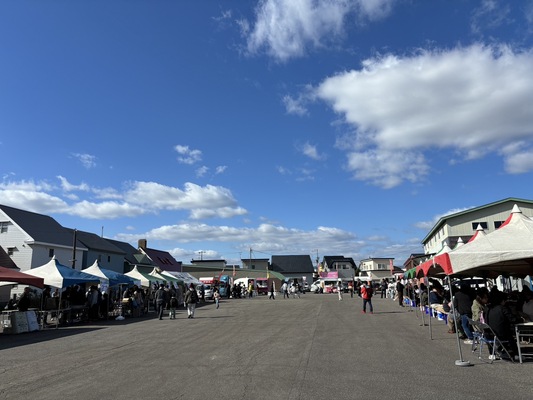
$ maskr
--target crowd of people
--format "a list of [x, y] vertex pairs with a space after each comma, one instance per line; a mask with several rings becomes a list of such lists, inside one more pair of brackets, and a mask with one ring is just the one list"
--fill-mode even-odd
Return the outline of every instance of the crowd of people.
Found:
[[[472, 285], [466, 282], [460, 282], [452, 287], [452, 294], [450, 288], [436, 279], [430, 279], [429, 288], [423, 283], [419, 283], [415, 280], [404, 283], [398, 281], [396, 287], [397, 292], [396, 297], [400, 306], [404, 306], [402, 299], [406, 298], [416, 306], [422, 308], [428, 307], [436, 313], [444, 316], [448, 326], [448, 334], [458, 334], [463, 343], [476, 345], [475, 340], [475, 330], [471, 323], [480, 322], [489, 326], [492, 331], [484, 334], [494, 335], [501, 341], [507, 344], [506, 349], [512, 359], [517, 353], [514, 325], [523, 322], [533, 322], [533, 292], [525, 285], [521, 291], [516, 290], [507, 292], [500, 291], [497, 286], [488, 287], [484, 285]], [[505, 358], [506, 352], [496, 349]]]

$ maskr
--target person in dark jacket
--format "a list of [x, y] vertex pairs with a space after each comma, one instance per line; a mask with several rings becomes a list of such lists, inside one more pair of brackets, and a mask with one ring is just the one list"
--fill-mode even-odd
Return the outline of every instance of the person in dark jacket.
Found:
[[513, 325], [520, 322], [518, 317], [514, 315], [510, 309], [505, 303], [505, 294], [497, 290], [495, 290], [490, 292], [489, 301], [490, 305], [485, 316], [485, 321], [491, 328], [500, 341], [508, 341], [505, 345], [512, 358], [517, 352], [516, 341], [514, 340], [513, 333]]
[[396, 289], [398, 300], [399, 306], [404, 306], [403, 302], [403, 298], [404, 286], [400, 279], [399, 279], [396, 284]]
[[165, 306], [167, 302], [167, 293], [165, 289], [164, 285], [160, 285], [159, 289], [155, 292], [155, 297], [154, 297], [156, 305], [159, 318], [159, 320], [163, 320], [163, 313]]
[[21, 295], [17, 304], [17, 307], [19, 311], [28, 311], [29, 307], [30, 307], [31, 299], [30, 289], [29, 287], [25, 287], [23, 294]]
[[473, 334], [469, 323], [467, 318], [472, 318], [472, 309], [473, 297], [471, 293], [469, 285], [465, 284], [462, 284], [459, 291], [456, 292], [454, 296], [453, 303], [460, 316], [461, 324], [464, 332], [467, 337], [464, 344], [472, 344]]

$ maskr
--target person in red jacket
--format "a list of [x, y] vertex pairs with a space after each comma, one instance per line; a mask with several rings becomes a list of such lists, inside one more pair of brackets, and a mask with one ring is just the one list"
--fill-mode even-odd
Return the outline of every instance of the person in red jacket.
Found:
[[367, 303], [369, 306], [369, 310], [372, 315], [373, 313], [372, 297], [373, 293], [372, 282], [368, 280], [367, 284], [361, 286], [361, 296], [363, 300], [363, 313], [367, 313], [366, 312]]

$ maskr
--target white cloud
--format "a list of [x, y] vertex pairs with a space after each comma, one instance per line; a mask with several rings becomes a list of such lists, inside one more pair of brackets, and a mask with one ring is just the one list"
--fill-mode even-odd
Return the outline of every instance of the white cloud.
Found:
[[209, 168], [206, 166], [202, 166], [196, 170], [196, 176], [199, 177], [203, 177], [208, 172]]
[[201, 161], [202, 157], [202, 151], [195, 149], [190, 149], [189, 146], [180, 145], [176, 145], [174, 149], [180, 156], [176, 158], [180, 163], [187, 164], [193, 164]]
[[325, 155], [319, 153], [317, 149], [316, 145], [311, 145], [310, 143], [306, 142], [301, 146], [299, 150], [306, 156], [316, 161], [319, 161], [325, 159]]
[[80, 191], [89, 191], [89, 185], [82, 183], [78, 185], [74, 185], [69, 182], [65, 177], [61, 176], [57, 176], [57, 177], [60, 181], [61, 186], [62, 188], [65, 192]]
[[533, 150], [529, 150], [527, 151], [517, 152], [506, 157], [504, 167], [505, 171], [511, 174], [516, 174], [525, 173], [533, 170]]
[[241, 22], [241, 29], [247, 37], [247, 49], [252, 55], [264, 50], [276, 60], [285, 61], [291, 58], [305, 55], [309, 48], [320, 48], [329, 43], [334, 42], [344, 34], [344, 26], [353, 14], [354, 20], [372, 20], [384, 17], [388, 14], [395, 0], [261, 0], [256, 10], [256, 20], [251, 29], [249, 23]]
[[307, 115], [308, 111], [302, 98], [300, 97], [296, 99], [288, 95], [286, 95], [281, 99], [285, 107], [287, 114], [292, 114], [302, 116]]
[[[209, 185], [203, 187], [192, 183], [186, 183], [183, 190], [153, 182], [130, 182], [121, 194], [118, 190], [110, 188], [101, 189], [91, 187], [85, 183], [78, 185], [71, 184], [65, 177], [58, 176], [60, 183], [59, 187], [43, 182], [24, 181], [16, 182], [0, 182], [0, 203], [31, 211], [43, 213], [59, 213], [79, 216], [90, 219], [110, 219], [122, 217], [133, 217], [151, 213], [156, 213], [162, 210], [181, 210], [190, 212], [190, 217], [195, 219], [212, 217], [225, 218], [244, 215], [248, 212], [238, 205], [230, 190], [224, 187]], [[89, 197], [94, 196], [95, 199], [87, 198], [80, 200], [73, 190], [79, 191]], [[96, 201], [94, 200], [105, 199], [107, 201]]]
[[85, 168], [88, 169], [92, 168], [96, 166], [96, 157], [93, 155], [83, 153], [72, 153], [72, 156], [78, 159]]
[[277, 166], [276, 169], [281, 175], [290, 175], [291, 173], [291, 171], [285, 167], [281, 166]]
[[227, 168], [227, 166], [223, 165], [225, 166], [217, 166], [215, 170], [215, 174], [217, 175], [221, 174], [225, 172]]
[[423, 221], [417, 222], [413, 225], [416, 227], [423, 230], [428, 231], [433, 228], [438, 221], [442, 218], [450, 215], [468, 210], [474, 207], [467, 207], [465, 208], [458, 208], [452, 209], [444, 213], [436, 215], [429, 221]]
[[[533, 140], [533, 114], [529, 111], [533, 100], [533, 57], [533, 51], [515, 51], [508, 46], [473, 46], [445, 51], [422, 51], [411, 56], [388, 55], [364, 61], [361, 69], [343, 72], [324, 80], [316, 90], [317, 97], [327, 102], [356, 131], [350, 140], [343, 138], [343, 148], [348, 151], [347, 169], [353, 172], [356, 179], [367, 180], [379, 186], [388, 188], [396, 186], [406, 180], [417, 181], [427, 174], [429, 167], [422, 151], [432, 148], [450, 148], [462, 153], [465, 159], [483, 156], [513, 142], [522, 140], [529, 142]], [[500, 153], [506, 159], [513, 155]]]
[[239, 207], [219, 207], [221, 208], [211, 209], [200, 208], [192, 209], [190, 213], [190, 218], [195, 220], [211, 218], [230, 218], [236, 216], [246, 215], [247, 213], [246, 209]]
[[74, 215], [90, 219], [112, 219], [120, 217], [133, 217], [147, 213], [149, 211], [137, 205], [113, 201], [106, 201], [97, 203], [83, 200], [72, 205], [68, 209], [67, 214]]
[[319, 227], [314, 230], [307, 231], [269, 224], [262, 224], [254, 228], [222, 226], [202, 224], [178, 224], [158, 227], [147, 232], [135, 235], [125, 234], [119, 235], [121, 240], [133, 242], [141, 236], [154, 241], [176, 241], [180, 243], [229, 242], [240, 243], [241, 249], [245, 250], [251, 247], [256, 251], [261, 251], [266, 253], [287, 254], [309, 254], [315, 248], [327, 249], [330, 254], [344, 253], [346, 248], [354, 249], [354, 253], [364, 244], [357, 241], [354, 234], [340, 229], [329, 227]]
[[509, 25], [514, 22], [510, 16], [511, 12], [511, 8], [509, 4], [503, 4], [498, 0], [482, 0], [480, 6], [474, 9], [471, 20], [471, 29], [474, 34], [482, 35], [485, 30], [491, 30], [504, 25]]

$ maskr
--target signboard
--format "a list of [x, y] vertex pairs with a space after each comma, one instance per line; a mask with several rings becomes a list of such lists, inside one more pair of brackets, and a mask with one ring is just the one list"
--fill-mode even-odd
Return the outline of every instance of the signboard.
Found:
[[332, 271], [328, 272], [322, 272], [319, 274], [321, 279], [338, 279], [338, 271]]

